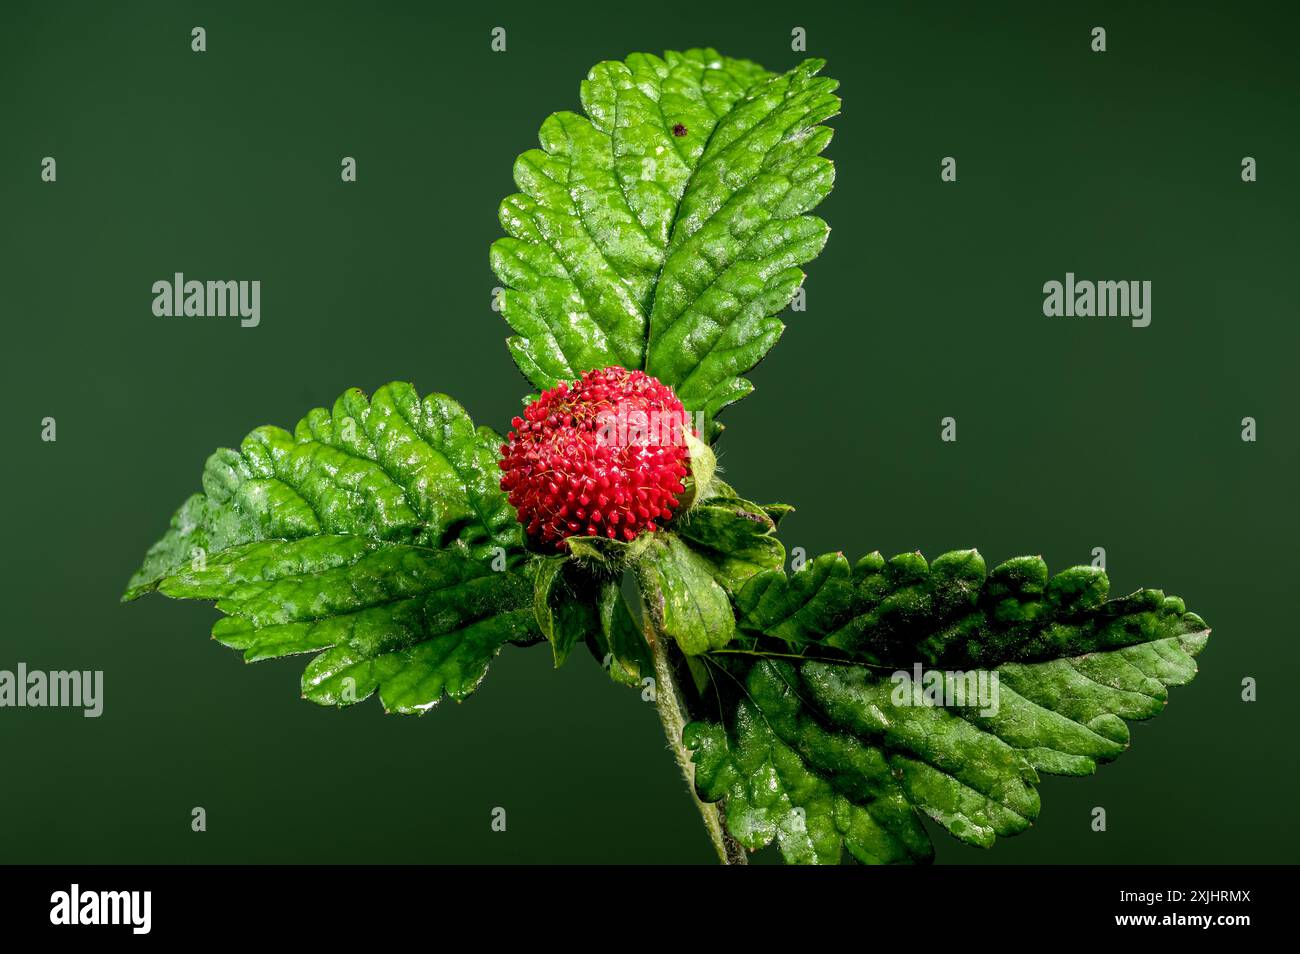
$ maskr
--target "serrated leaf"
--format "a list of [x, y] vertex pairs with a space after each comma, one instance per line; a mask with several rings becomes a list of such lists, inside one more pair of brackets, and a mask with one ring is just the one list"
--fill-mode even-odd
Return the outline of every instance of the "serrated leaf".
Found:
[[853, 857], [868, 863], [929, 860], [933, 851], [920, 820], [892, 776], [884, 753], [839, 732], [824, 729], [813, 712], [804, 708], [790, 682], [793, 666], [761, 661], [749, 668], [724, 723], [692, 722], [686, 728], [683, 741], [694, 754], [696, 790], [702, 800], [713, 803], [725, 798], [724, 821], [728, 830], [744, 847], [755, 850], [775, 840], [788, 863], [838, 863], [846, 847]]
[[752, 632], [783, 640], [794, 645], [816, 641], [832, 631], [851, 612], [853, 596], [851, 569], [842, 553], [820, 555], [805, 565], [803, 569], [787, 576], [782, 570], [770, 570], [754, 574], [736, 596], [737, 625]]
[[505, 287], [501, 311], [516, 334], [507, 341], [520, 370], [541, 390], [593, 368], [614, 365], [646, 370], [676, 389], [687, 409], [712, 415], [753, 389], [740, 376], [765, 356], [784, 326], [773, 316], [787, 305], [803, 279], [799, 266], [816, 256], [826, 241], [826, 223], [807, 214], [831, 189], [834, 167], [820, 155], [832, 134], [819, 124], [839, 111], [834, 81], [816, 76], [823, 62], [811, 59], [785, 74], [774, 75], [752, 63], [723, 57], [713, 50], [640, 54], [596, 65], [581, 87], [585, 116], [565, 111], [547, 118], [539, 134], [542, 148], [521, 154], [513, 170], [520, 192], [503, 201], [499, 217], [507, 235], [492, 245], [491, 264]]
[[800, 266], [818, 256], [830, 231], [824, 221], [807, 214], [829, 193], [835, 177], [832, 163], [820, 155], [831, 139], [831, 129], [818, 125], [838, 113], [837, 82], [817, 75], [825, 61], [811, 60], [762, 84], [719, 121], [682, 200], [653, 304], [645, 370], [674, 388], [688, 410], [703, 410], [709, 417], [750, 392], [753, 386], [740, 376], [759, 362], [776, 342], [785, 326], [775, 315], [787, 306], [804, 279]]
[[[688, 725], [685, 740], [696, 751], [697, 787], [707, 801], [724, 799], [731, 832], [750, 849], [777, 841], [788, 862], [835, 862], [844, 850], [862, 862], [925, 861], [931, 854], [919, 817], [927, 814], [963, 841], [982, 846], [1026, 829], [1037, 815], [1039, 772], [1081, 776], [1121, 754], [1130, 739], [1124, 719], [1147, 719], [1163, 709], [1169, 687], [1191, 681], [1209, 629], [1177, 599], [1150, 589], [1107, 602], [1104, 573], [1077, 567], [1050, 578], [1039, 558], [1017, 558], [987, 573], [976, 551], [955, 551], [928, 563], [917, 553], [886, 560], [873, 553], [851, 568], [840, 553], [817, 558], [800, 574], [758, 573], [736, 599], [739, 622], [751, 648], [722, 659], [735, 687], [722, 721]], [[803, 659], [767, 654], [763, 647], [774, 636]]]
[[329, 411], [317, 407], [299, 422], [293, 434], [271, 425], [255, 429], [236, 450], [220, 449], [207, 460], [202, 481], [204, 492], [188, 499], [177, 512], [166, 535], [150, 549], [122, 599], [131, 600], [155, 588], [162, 578], [240, 544], [269, 539], [298, 539], [324, 534], [342, 534], [435, 547], [456, 547], [476, 559], [501, 554], [513, 566], [523, 558], [523, 533], [500, 485], [496, 463], [500, 439], [489, 427], [476, 428], [462, 407], [446, 395], [433, 394], [422, 401], [411, 385], [398, 382], [381, 387], [369, 401], [358, 388], [345, 392]]
[[527, 641], [537, 634], [532, 609], [533, 585], [525, 573], [492, 570], [488, 564], [457, 550], [440, 550], [349, 535], [319, 535], [296, 540], [259, 541], [229, 548], [200, 568], [187, 569], [161, 580], [158, 589], [169, 597], [213, 599], [226, 616], [214, 625], [213, 638], [243, 652], [249, 662], [301, 653], [320, 652], [308, 665], [301, 684], [304, 697], [324, 705], [349, 705], [378, 691], [387, 711], [424, 713], [446, 694], [460, 701], [480, 684], [491, 658], [509, 641]]
[[986, 572], [984, 560], [975, 549], [944, 553], [929, 564], [920, 553], [905, 553], [886, 560], [878, 553], [868, 554], [851, 567], [842, 554], [825, 554], [810, 562], [803, 571], [787, 575], [780, 570], [756, 574], [736, 597], [738, 625], [748, 631], [781, 639], [795, 647], [833, 650], [861, 660], [890, 665], [930, 664], [987, 665], [1084, 653], [1200, 631], [1205, 622], [1186, 610], [1181, 600], [1150, 588], [1108, 601], [1108, 580], [1103, 570], [1084, 566], [1072, 567], [1050, 578], [1041, 557], [1016, 557]]
[[661, 532], [647, 535], [650, 543], [636, 565], [656, 631], [672, 637], [687, 657], [725, 646], [732, 637], [735, 623], [730, 601], [725, 590], [714, 580], [712, 566], [673, 533]]

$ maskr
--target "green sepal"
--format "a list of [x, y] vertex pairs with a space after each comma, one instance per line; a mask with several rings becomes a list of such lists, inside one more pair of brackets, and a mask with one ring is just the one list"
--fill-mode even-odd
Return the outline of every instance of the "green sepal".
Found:
[[686, 433], [686, 441], [689, 451], [689, 473], [683, 482], [685, 491], [679, 496], [679, 513], [686, 513], [699, 502], [710, 496], [717, 471], [716, 457], [710, 446], [692, 434]]
[[769, 517], [778, 528], [785, 517], [794, 512], [796, 508], [790, 505], [782, 503], [764, 504], [763, 509]]
[[596, 602], [600, 587], [600, 581], [565, 555], [538, 559], [534, 580], [533, 610], [540, 631], [551, 644], [556, 669], [563, 665], [574, 647], [600, 628]]
[[630, 541], [599, 536], [574, 536], [566, 539], [568, 554], [595, 572], [603, 572], [617, 575], [634, 564], [650, 545], [653, 533], [642, 533]]
[[692, 509], [675, 529], [677, 534], [710, 563], [714, 579], [730, 592], [735, 593], [756, 573], [780, 569], [785, 559], [785, 549], [775, 535], [776, 525], [763, 506], [736, 497], [713, 496], [707, 499]]
[[638, 687], [643, 679], [653, 673], [653, 660], [643, 631], [634, 618], [622, 594], [620, 580], [608, 577], [601, 582], [597, 606], [600, 624], [589, 639], [589, 645], [594, 656], [609, 673], [612, 680], [622, 685]]
[[733, 636], [735, 624], [731, 603], [725, 590], [714, 580], [714, 567], [672, 532], [660, 532], [646, 535], [650, 542], [636, 564], [643, 594], [657, 631], [671, 636], [687, 657], [725, 646]]

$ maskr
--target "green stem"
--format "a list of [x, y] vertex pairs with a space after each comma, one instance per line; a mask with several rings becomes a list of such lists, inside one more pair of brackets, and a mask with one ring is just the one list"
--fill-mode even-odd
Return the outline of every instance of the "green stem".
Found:
[[742, 865], [748, 863], [745, 849], [725, 830], [719, 805], [701, 801], [696, 794], [694, 782], [695, 768], [690, 755], [683, 742], [683, 731], [687, 722], [687, 707], [676, 680], [669, 654], [672, 639], [657, 630], [648, 607], [643, 607], [646, 623], [646, 635], [652, 651], [656, 677], [655, 697], [657, 710], [667, 739], [686, 782], [690, 796], [697, 807], [721, 863], [728, 865]]

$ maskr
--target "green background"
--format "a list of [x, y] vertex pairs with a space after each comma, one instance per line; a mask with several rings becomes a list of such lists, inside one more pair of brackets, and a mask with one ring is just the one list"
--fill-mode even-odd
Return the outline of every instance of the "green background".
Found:
[[[1297, 858], [1295, 708], [1286, 687], [1299, 662], [1293, 621], [1298, 321], [1295, 290], [1299, 185], [1295, 19], [1258, 5], [1014, 5], [677, 3], [554, 5], [316, 4], [215, 3], [9, 4], [0, 13], [0, 268], [5, 390], [0, 668], [104, 669], [105, 715], [89, 721], [76, 710], [0, 710], [0, 860], [15, 862], [710, 862], [712, 852], [667, 751], [652, 707], [611, 684], [585, 654], [555, 673], [545, 647], [503, 653], [477, 696], [419, 719], [384, 715], [376, 702], [337, 712], [298, 699], [299, 660], [248, 666], [206, 638], [215, 610], [156, 597], [119, 606], [122, 585], [197, 481], [206, 455], [263, 423], [292, 424], [345, 389], [400, 379], [457, 396], [478, 421], [502, 429], [528, 388], [507, 355], [486, 256], [513, 164], [549, 111], [577, 108], [578, 82], [593, 63], [634, 51], [709, 45], [783, 70], [795, 64], [789, 31], [801, 25], [846, 100], [831, 149], [839, 184], [820, 212], [834, 229], [826, 252], [808, 268], [807, 305], [753, 379], [758, 391], [726, 414], [721, 463], [747, 496], [797, 504], [782, 537], [809, 552], [979, 548], [991, 562], [1037, 552], [1058, 570], [1106, 547], [1113, 593], [1151, 584], [1180, 595], [1216, 629], [1196, 679], [1155, 722], [1134, 725], [1132, 751], [1090, 779], [1046, 779], [1036, 829], [984, 852], [938, 837], [939, 862], [1283, 862]], [[177, 270], [199, 279], [261, 279], [262, 324], [153, 317], [151, 284]], [[1042, 284], [1070, 270], [1081, 278], [1152, 280], [1153, 324], [1042, 317]], [[357, 157], [359, 182], [340, 182], [340, 157]], [[940, 183], [939, 159], [957, 157], [959, 181]], [[958, 442], [940, 443], [940, 417], [957, 418]], [[1244, 155], [1258, 158], [1259, 182], [1240, 182]], [[208, 52], [190, 52], [192, 26], [207, 27]], [[1088, 49], [1094, 25], [1108, 28], [1108, 52]], [[207, 808], [208, 832], [190, 832], [191, 807]], [[45, 155], [58, 159], [57, 184], [38, 178]], [[1107, 808], [1109, 831], [1090, 830], [1091, 807]], [[57, 418], [58, 442], [41, 443], [40, 420]], [[508, 29], [508, 52], [488, 49], [495, 25]], [[1240, 701], [1245, 676], [1259, 680], [1259, 702]], [[1256, 417], [1260, 440], [1243, 443], [1240, 420]], [[493, 807], [507, 808], [507, 832], [490, 831]]]

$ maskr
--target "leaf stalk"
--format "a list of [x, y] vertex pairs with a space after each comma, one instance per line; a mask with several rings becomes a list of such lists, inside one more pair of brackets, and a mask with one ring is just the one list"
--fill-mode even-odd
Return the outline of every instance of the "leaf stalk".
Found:
[[744, 865], [749, 862], [744, 848], [726, 831], [721, 812], [721, 803], [705, 803], [698, 798], [694, 783], [695, 767], [689, 752], [683, 742], [683, 732], [688, 720], [688, 709], [676, 677], [670, 653], [674, 644], [670, 637], [658, 630], [649, 607], [643, 605], [643, 618], [655, 668], [655, 698], [656, 706], [667, 740], [685, 780], [689, 795], [699, 811], [720, 863], [726, 865]]

